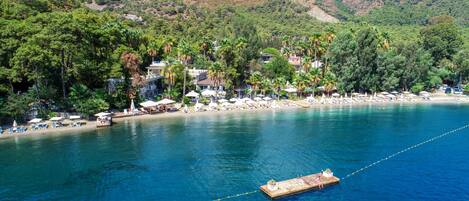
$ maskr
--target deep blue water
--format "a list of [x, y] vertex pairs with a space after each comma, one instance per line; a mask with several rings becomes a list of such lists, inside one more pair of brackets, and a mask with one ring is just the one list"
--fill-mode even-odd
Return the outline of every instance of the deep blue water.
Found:
[[[282, 180], [331, 168], [340, 178], [383, 157], [442, 133], [469, 123], [469, 105], [439, 105], [351, 107], [258, 113], [250, 113], [152, 120], [130, 120], [116, 125], [111, 128], [85, 132], [79, 135], [41, 136], [0, 140], [0, 200], [209, 200], [243, 192], [255, 190], [270, 179]], [[400, 155], [344, 180], [338, 185], [318, 191], [290, 197], [282, 200], [394, 200], [404, 201], [413, 200], [469, 200], [469, 128]], [[231, 200], [268, 200], [260, 192]]]

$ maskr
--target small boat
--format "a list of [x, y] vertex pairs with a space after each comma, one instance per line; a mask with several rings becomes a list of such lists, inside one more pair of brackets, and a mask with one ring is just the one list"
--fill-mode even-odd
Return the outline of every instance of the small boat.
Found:
[[324, 188], [324, 187], [339, 183], [340, 179], [332, 175], [334, 174], [328, 169], [320, 173], [305, 176], [283, 181], [278, 182], [271, 180], [265, 185], [261, 186], [259, 189], [272, 199], [275, 199], [291, 195], [302, 193], [311, 190]]
[[99, 127], [107, 127], [112, 125], [112, 120], [111, 113], [108, 113], [102, 112], [94, 115], [97, 116], [96, 122], [96, 126]]

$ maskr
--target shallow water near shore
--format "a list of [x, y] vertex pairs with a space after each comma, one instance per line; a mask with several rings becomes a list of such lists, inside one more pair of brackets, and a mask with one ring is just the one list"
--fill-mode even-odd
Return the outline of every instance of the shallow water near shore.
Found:
[[[164, 119], [126, 120], [110, 128], [59, 136], [39, 136], [32, 138], [13, 138], [0, 140], [0, 200], [209, 200], [254, 190], [271, 179], [281, 180], [318, 172], [322, 169], [331, 168], [338, 177], [342, 177], [375, 161], [405, 148], [469, 123], [469, 104], [436, 104], [432, 105], [403, 105], [300, 109], [296, 110], [186, 117]], [[344, 180], [338, 185], [318, 191], [306, 193], [282, 199], [292, 200], [469, 200], [469, 129], [465, 129], [388, 160]], [[255, 193], [230, 200], [268, 200], [262, 193]]]

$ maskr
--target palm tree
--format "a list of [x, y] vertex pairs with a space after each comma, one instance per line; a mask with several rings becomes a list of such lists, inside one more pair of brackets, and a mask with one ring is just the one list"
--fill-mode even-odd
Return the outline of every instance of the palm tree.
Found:
[[327, 72], [324, 77], [323, 80], [323, 84], [325, 91], [328, 95], [335, 89], [336, 85], [337, 82], [336, 77], [332, 72]]
[[[171, 87], [174, 85], [175, 79], [174, 64], [173, 64], [166, 66], [163, 70], [163, 72], [162, 72], [165, 78], [166, 81], [167, 79], [167, 83], [169, 88], [168, 92], [169, 91], [171, 92]], [[170, 92], [169, 94], [169, 98], [171, 98], [171, 94]]]
[[276, 77], [273, 81], [273, 88], [276, 94], [278, 99], [279, 99], [280, 95], [280, 90], [285, 87], [287, 81], [286, 80], [284, 77]]
[[224, 79], [225, 73], [224, 68], [220, 62], [215, 62], [209, 67], [208, 72], [208, 77], [214, 81], [214, 84], [217, 89], [221, 83], [222, 79]]
[[261, 83], [262, 78], [262, 74], [259, 72], [257, 71], [252, 74], [251, 75], [247, 81], [252, 87], [255, 94], [256, 95], [257, 95], [257, 91], [258, 87]]
[[265, 77], [263, 77], [260, 84], [261, 94], [264, 95], [265, 95], [267, 91], [268, 92], [272, 90], [272, 81], [269, 79]]
[[304, 72], [308, 73], [311, 67], [311, 58], [307, 56], [304, 56], [302, 61], [302, 65]]
[[315, 68], [309, 72], [309, 79], [310, 83], [313, 93], [313, 98], [315, 94], [314, 95], [317, 86], [318, 86], [321, 81], [320, 73], [318, 68]]
[[[322, 40], [324, 39], [321, 35], [320, 33], [314, 33], [309, 39], [314, 58], [314, 60], [315, 62], [321, 59], [322, 55], [324, 54], [325, 50], [323, 46], [323, 42]], [[324, 75], [326, 71], [325, 72], [325, 68], [323, 68], [323, 70], [322, 74]]]
[[[327, 32], [324, 37], [326, 42], [327, 42], [327, 48], [326, 52], [328, 52], [330, 47], [332, 43], [335, 38], [335, 34], [332, 32]], [[324, 68], [326, 72], [328, 70], [326, 69], [328, 65], [328, 59], [326, 56], [325, 60], [325, 64]]]
[[309, 81], [309, 79], [306, 73], [299, 73], [295, 75], [294, 80], [294, 84], [297, 89], [299, 97], [302, 97], [304, 91], [308, 85]]
[[169, 55], [172, 51], [174, 44], [174, 39], [171, 37], [166, 37], [164, 40], [163, 50], [166, 55]]

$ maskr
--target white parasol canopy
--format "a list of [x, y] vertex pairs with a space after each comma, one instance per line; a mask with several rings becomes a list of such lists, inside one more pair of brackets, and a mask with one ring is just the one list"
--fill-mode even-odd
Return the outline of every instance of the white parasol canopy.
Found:
[[217, 103], [213, 102], [211, 102], [208, 106], [212, 108], [216, 107], [219, 105]]
[[149, 100], [150, 101], [147, 101], [140, 103], [141, 106], [146, 108], [151, 107], [155, 107], [159, 104], [153, 101]]
[[52, 118], [48, 120], [52, 121], [59, 121], [63, 120], [63, 117], [52, 117]]
[[175, 103], [175, 101], [168, 99], [165, 99], [161, 100], [155, 103], [158, 105], [166, 105]]
[[234, 103], [235, 102], [239, 100], [236, 98], [232, 98], [230, 99], [229, 100], [229, 101]]
[[422, 91], [418, 93], [421, 95], [426, 94], [428, 94], [430, 93], [426, 91]]
[[240, 100], [245, 101], [251, 101], [253, 100], [247, 97], [244, 98]]
[[332, 96], [335, 97], [339, 97], [341, 95], [337, 93], [333, 93]]
[[[27, 123], [39, 123], [43, 120], [39, 118], [35, 118], [31, 120]], [[16, 121], [14, 121], [14, 126], [12, 127], [17, 127], [15, 126], [16, 122]]]
[[74, 120], [81, 119], [81, 117], [77, 115], [73, 115], [69, 117], [70, 120]]
[[194, 91], [191, 91], [184, 96], [189, 97], [198, 98], [199, 97], [199, 93], [198, 93]]
[[105, 116], [109, 116], [112, 114], [110, 113], [105, 112], [101, 112], [96, 114], [93, 116], [100, 117]]
[[263, 100], [268, 101], [272, 100], [272, 98], [268, 97], [264, 97]]
[[254, 100], [257, 101], [262, 101], [262, 98], [258, 97], [255, 97]]
[[216, 91], [208, 89], [203, 91], [202, 92], [202, 96], [206, 97], [215, 96], [216, 95]]
[[221, 99], [217, 101], [220, 103], [224, 103], [229, 101], [225, 99]]

